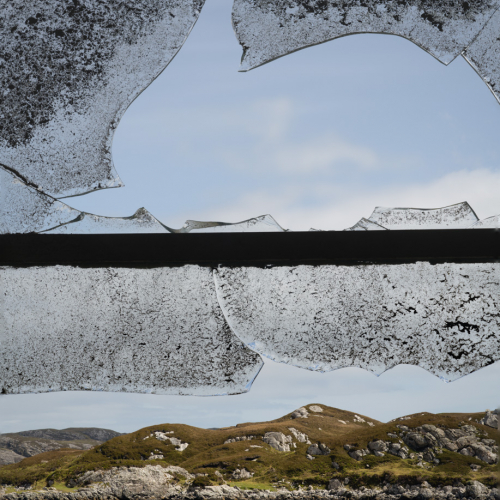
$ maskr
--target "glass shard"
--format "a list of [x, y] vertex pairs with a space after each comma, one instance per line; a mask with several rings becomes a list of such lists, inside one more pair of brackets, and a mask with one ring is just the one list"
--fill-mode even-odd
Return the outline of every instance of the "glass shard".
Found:
[[131, 217], [107, 217], [86, 213], [81, 213], [79, 217], [72, 222], [47, 230], [42, 234], [92, 234], [133, 233], [161, 233], [168, 232], [167, 228], [150, 213], [144, 208], [140, 208]]
[[362, 218], [353, 226], [344, 230], [345, 231], [360, 231], [381, 230], [386, 230], [388, 229], [372, 221], [365, 218]]
[[282, 232], [286, 231], [276, 222], [272, 216], [268, 215], [264, 215], [236, 223], [212, 222], [204, 222], [191, 220], [187, 220], [185, 224], [182, 228], [177, 230], [169, 228], [170, 231], [176, 233], [188, 233], [192, 232], [203, 233], [216, 233], [239, 232]]
[[2, 129], [0, 135], [0, 161], [17, 172], [31, 184], [56, 198], [83, 194], [97, 189], [120, 187], [122, 183], [113, 165], [111, 147], [114, 132], [122, 115], [131, 103], [164, 69], [182, 46], [198, 17], [205, 0], [141, 0], [128, 5], [120, 0], [74, 2], [34, 0], [27, 3], [23, 0], [14, 0], [1, 3], [0, 50], [3, 58], [0, 70], [2, 84]]
[[239, 42], [244, 49], [240, 71], [246, 71], [298, 50], [343, 36], [359, 33], [381, 33], [401, 36], [413, 42], [447, 65], [472, 42], [500, 5], [499, 1], [435, 2], [431, 0], [410, 0], [403, 2], [387, 0], [370, 0], [363, 2], [357, 0], [337, 1], [278, 0], [270, 3], [260, 0], [234, 0], [232, 17], [234, 29]]
[[470, 227], [476, 229], [499, 229], [500, 227], [500, 215], [496, 215], [485, 219], [480, 220], [471, 225]]
[[498, 10], [471, 45], [469, 45], [462, 55], [476, 71], [487, 85], [500, 104], [500, 10]]
[[381, 226], [387, 229], [460, 229], [469, 228], [472, 224], [478, 221], [478, 217], [467, 202], [457, 204], [437, 209], [406, 208], [396, 208], [376, 207], [368, 220]]
[[140, 208], [133, 216], [120, 218], [100, 216], [78, 211], [27, 184], [14, 173], [7, 169], [0, 166], [0, 234], [16, 234], [34, 232], [53, 234], [88, 234], [111, 233], [159, 233], [169, 231], [166, 227], [144, 208]]
[[242, 393], [248, 391], [263, 365], [260, 356], [247, 348], [231, 331], [218, 304], [211, 269], [195, 266], [144, 269], [114, 268], [82, 268], [67, 266], [20, 268], [5, 267], [1, 269], [2, 277], [0, 345], [0, 393], [24, 393], [69, 390], [96, 390], [166, 394], [215, 395]]
[[333, 265], [260, 268], [231, 268], [220, 266], [214, 273], [219, 301], [229, 324], [237, 336], [253, 350], [276, 361], [316, 371], [329, 371], [351, 366], [363, 368], [379, 374], [399, 364], [417, 365], [440, 377], [456, 379], [500, 359], [500, 318], [498, 314], [500, 291], [500, 277], [498, 264], [434, 264], [420, 262], [413, 264], [346, 266]]
[[10, 171], [0, 166], [0, 234], [28, 233], [42, 231], [77, 219], [81, 214], [80, 212], [26, 184], [22, 179]]

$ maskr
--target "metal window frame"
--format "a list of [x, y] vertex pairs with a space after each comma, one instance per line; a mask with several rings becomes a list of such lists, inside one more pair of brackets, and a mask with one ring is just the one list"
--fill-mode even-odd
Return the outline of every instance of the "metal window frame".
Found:
[[452, 262], [500, 262], [500, 229], [448, 229], [443, 230], [339, 231], [268, 233], [199, 233], [177, 234], [102, 234], [80, 235], [18, 234], [0, 235], [0, 265], [18, 267], [68, 265], [91, 267], [143, 267], [195, 265], [206, 266], [228, 265], [233, 266], [279, 266], [336, 264], [341, 265], [355, 265], [373, 263], [392, 264], [426, 261], [433, 263]]

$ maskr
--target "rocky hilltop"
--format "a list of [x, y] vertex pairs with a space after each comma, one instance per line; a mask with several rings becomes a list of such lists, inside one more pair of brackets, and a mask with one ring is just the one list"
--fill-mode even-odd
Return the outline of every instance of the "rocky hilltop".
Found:
[[112, 438], [119, 436], [120, 433], [107, 429], [93, 428], [69, 428], [64, 430], [48, 429], [31, 430], [0, 435], [0, 465], [12, 464], [41, 453], [66, 448], [78, 450], [88, 450]]
[[423, 413], [408, 415], [386, 423], [364, 416], [318, 404], [310, 404], [271, 422], [247, 423], [220, 429], [203, 429], [177, 424], [163, 424], [142, 429], [133, 433], [116, 437], [88, 451], [63, 449], [40, 454], [0, 469], [0, 497], [4, 500], [83, 500], [196, 499], [203, 498], [226, 499], [318, 499], [327, 498], [389, 500], [404, 498], [410, 500], [447, 500], [471, 498], [500, 500], [498, 479], [500, 435], [498, 431], [498, 414], [490, 411], [470, 414], [437, 414]]

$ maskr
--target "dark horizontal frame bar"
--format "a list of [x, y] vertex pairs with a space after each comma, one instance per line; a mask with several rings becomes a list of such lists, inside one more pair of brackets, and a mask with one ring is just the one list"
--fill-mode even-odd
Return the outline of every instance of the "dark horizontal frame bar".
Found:
[[90, 267], [138, 267], [177, 266], [191, 264], [206, 266], [228, 265], [237, 266], [320, 264], [396, 263], [422, 261], [438, 262], [491, 262], [500, 260], [500, 231], [493, 229], [466, 229], [462, 230], [420, 230], [352, 232], [348, 231], [315, 232], [254, 233], [120, 234], [70, 235], [30, 234], [0, 235], [0, 265], [22, 267], [33, 266], [72, 265]]

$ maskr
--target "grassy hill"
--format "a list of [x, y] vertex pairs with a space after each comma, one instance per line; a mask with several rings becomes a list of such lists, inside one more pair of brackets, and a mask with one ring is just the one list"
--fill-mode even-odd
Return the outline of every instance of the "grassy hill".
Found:
[[[368, 417], [318, 404], [305, 406], [306, 412], [289, 414], [269, 422], [239, 424], [233, 427], [217, 429], [203, 429], [180, 424], [161, 424], [116, 437], [86, 452], [66, 449], [48, 452], [26, 459], [19, 463], [0, 467], [0, 484], [17, 485], [33, 484], [38, 488], [52, 485], [65, 489], [86, 471], [105, 470], [115, 467], [143, 467], [148, 465], [179, 466], [198, 476], [196, 480], [209, 484], [236, 484], [242, 487], [271, 488], [281, 486], [292, 488], [305, 485], [324, 487], [335, 477], [353, 487], [378, 485], [385, 481], [413, 484], [426, 480], [433, 485], [453, 484], [458, 478], [462, 481], [475, 479], [493, 487], [498, 481], [498, 465], [437, 446], [420, 448], [413, 433], [425, 435], [422, 425], [432, 425], [441, 432], [451, 429], [464, 429], [477, 436], [478, 444], [485, 440], [491, 450], [500, 444], [499, 431], [478, 423], [486, 413], [434, 414], [424, 413], [407, 416], [388, 423], [382, 423]], [[404, 459], [388, 452], [376, 456], [373, 452], [357, 460], [352, 456], [356, 450], [366, 450], [369, 443], [385, 441], [385, 447], [404, 447], [408, 452]], [[283, 434], [287, 441], [289, 451], [280, 451], [262, 439], [270, 432]], [[326, 454], [312, 455], [310, 445], [321, 444]], [[434, 460], [427, 452], [434, 450]], [[235, 442], [236, 438], [249, 438]]]
[[91, 428], [70, 428], [62, 430], [48, 429], [40, 429], [0, 435], [0, 465], [4, 465], [18, 462], [27, 457], [31, 457], [40, 453], [52, 451], [64, 448], [70, 448], [78, 450], [88, 450], [112, 438], [120, 435], [120, 433], [107, 429]]

